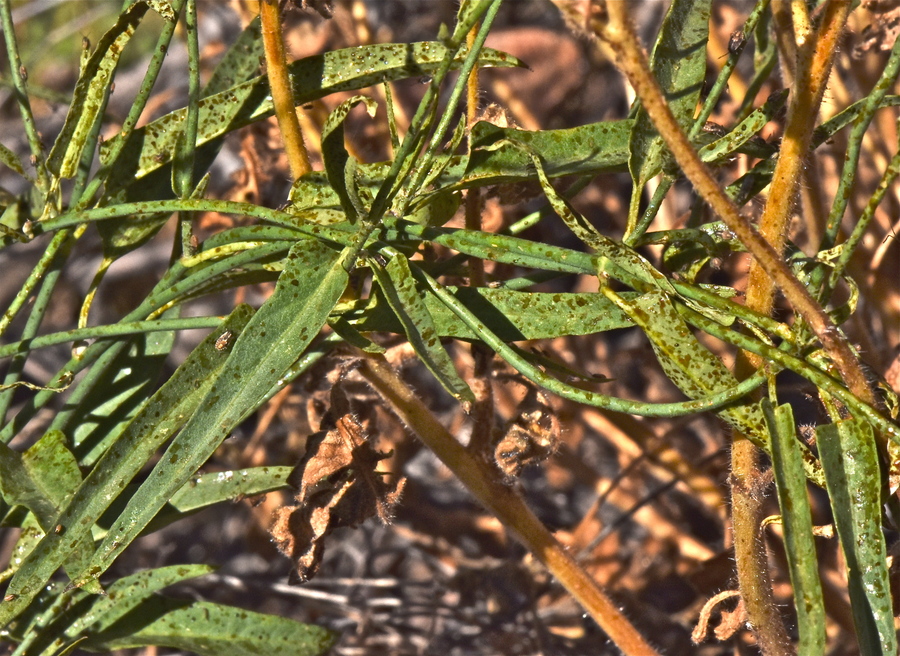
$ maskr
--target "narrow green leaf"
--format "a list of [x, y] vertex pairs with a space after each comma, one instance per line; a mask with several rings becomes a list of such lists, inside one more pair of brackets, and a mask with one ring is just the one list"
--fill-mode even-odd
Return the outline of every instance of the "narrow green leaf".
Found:
[[57, 509], [32, 476], [24, 464], [22, 455], [12, 449], [4, 443], [0, 443], [0, 494], [5, 502], [11, 507], [22, 506], [31, 511], [38, 520], [44, 532], [49, 531], [56, 515]]
[[0, 163], [1, 163], [25, 178], [31, 180], [30, 176], [26, 174], [21, 162], [17, 155], [3, 144], [0, 144]]
[[826, 641], [825, 610], [818, 570], [818, 558], [812, 528], [812, 518], [802, 457], [795, 431], [795, 425], [791, 405], [785, 404], [773, 409], [768, 399], [763, 399], [761, 405], [771, 437], [772, 449], [772, 460], [784, 534], [784, 538], [798, 621], [799, 642], [797, 652], [806, 656], [817, 656], [825, 653]]
[[719, 160], [739, 151], [746, 152], [748, 148], [756, 149], [749, 153], [761, 158], [770, 157], [778, 151], [775, 147], [753, 141], [754, 137], [763, 129], [768, 122], [774, 119], [776, 114], [784, 107], [789, 91], [785, 89], [771, 95], [766, 101], [763, 106], [755, 110], [745, 119], [723, 136], [702, 147], [698, 152], [702, 160], [706, 162]]
[[[665, 17], [650, 59], [650, 67], [662, 90], [675, 117], [684, 128], [688, 127], [693, 119], [706, 73], [706, 47], [709, 35], [710, 0], [673, 0]], [[660, 137], [646, 111], [641, 107], [637, 114], [630, 137], [629, 169], [634, 185], [634, 194], [639, 195], [647, 181], [661, 171], [668, 157], [664, 140]], [[632, 214], [635, 219], [638, 204], [632, 200]], [[634, 225], [631, 218], [628, 225]]]
[[415, 223], [430, 226], [442, 226], [455, 215], [461, 203], [461, 194], [457, 192], [442, 192], [424, 196], [423, 200], [413, 202], [404, 218]]
[[57, 510], [62, 507], [81, 483], [82, 477], [75, 457], [67, 446], [65, 435], [61, 431], [50, 430], [23, 454], [22, 460], [31, 477]]
[[[299, 105], [332, 93], [363, 88], [386, 81], [427, 75], [440, 65], [447, 51], [442, 44], [433, 42], [410, 44], [385, 44], [343, 49], [298, 60], [290, 65], [294, 98]], [[266, 76], [260, 77], [205, 98], [200, 104], [198, 146], [208, 143], [232, 131], [273, 114]], [[179, 109], [129, 134], [126, 149], [117, 162], [115, 181], [118, 186], [123, 186], [135, 178], [141, 178], [164, 165], [170, 158], [186, 109]], [[502, 67], [523, 65], [512, 56], [488, 48], [480, 54], [479, 65], [483, 67], [497, 66]], [[101, 161], [107, 164], [105, 157], [123, 136], [119, 135], [105, 143], [101, 151]]]
[[[91, 466], [119, 436], [150, 396], [175, 340], [176, 333], [172, 331], [144, 333], [135, 337], [130, 348], [122, 351], [84, 395], [79, 394], [78, 405], [73, 412], [67, 413], [63, 422], [54, 422], [54, 426], [70, 435], [73, 447], [82, 465]], [[170, 312], [164, 318], [175, 318]]]
[[129, 615], [134, 614], [145, 617], [142, 611], [146, 601], [158, 591], [185, 580], [198, 577], [215, 571], [212, 566], [191, 564], [192, 565], [177, 565], [142, 571], [118, 580], [109, 587], [105, 595], [91, 597], [92, 602], [85, 612], [72, 622], [52, 647], [60, 648], [67, 643], [87, 638], [90, 643], [95, 636], [112, 630], [118, 633], [130, 623]]
[[349, 166], [350, 160], [344, 141], [344, 121], [351, 110], [360, 103], [365, 103], [369, 116], [374, 116], [377, 106], [375, 100], [362, 96], [353, 96], [330, 113], [322, 130], [322, 151], [327, 177], [338, 197], [347, 219], [352, 224], [356, 223], [360, 213], [364, 210], [356, 192], [356, 185], [352, 170]]
[[263, 466], [241, 470], [210, 473], [193, 478], [172, 496], [169, 503], [180, 512], [185, 513], [194, 511], [224, 501], [262, 494], [287, 486], [288, 479], [294, 467]]
[[610, 275], [641, 291], [650, 286], [660, 288], [674, 293], [674, 289], [666, 277], [658, 271], [642, 256], [631, 248], [604, 235], [583, 216], [574, 209], [554, 188], [546, 175], [543, 163], [538, 155], [532, 151], [530, 155], [538, 175], [541, 186], [553, 209], [575, 235], [596, 252], [595, 259], [598, 274]]
[[[502, 128], [487, 122], [478, 122], [472, 128], [470, 139], [470, 153], [460, 180], [452, 188], [462, 188], [524, 181], [535, 178], [530, 168], [531, 161], [526, 151], [504, 143], [523, 143], [542, 158], [548, 177], [578, 174], [595, 174], [627, 171], [629, 135], [633, 124], [632, 119], [594, 123], [570, 129], [541, 131], [530, 131]], [[450, 177], [455, 170], [451, 167], [444, 177]]]
[[[543, 293], [518, 291], [500, 288], [449, 287], [445, 290], [456, 298], [505, 342], [552, 338], [569, 335], [587, 335], [632, 326], [631, 319], [603, 295], [594, 293]], [[361, 332], [403, 332], [403, 326], [379, 293], [368, 298], [343, 315]], [[439, 336], [471, 340], [479, 337], [445, 305], [431, 293], [427, 293], [423, 300]], [[628, 292], [621, 294], [627, 298], [635, 297], [635, 293]]]
[[264, 49], [259, 16], [257, 15], [247, 26], [229, 49], [217, 66], [202, 92], [202, 97], [209, 97], [241, 84], [256, 76], [259, 72], [260, 58], [264, 56]]
[[[738, 381], [722, 362], [699, 342], [678, 313], [667, 294], [660, 290], [650, 291], [629, 302], [606, 287], [600, 289], [645, 332], [664, 371], [669, 379], [690, 398], [701, 398], [734, 387]], [[720, 417], [739, 430], [769, 454], [771, 449], [765, 418], [760, 408], [749, 400], [739, 403], [735, 403], [717, 412]], [[805, 446], [797, 442], [803, 451], [802, 456], [804, 469], [808, 478], [817, 484], [825, 485], [820, 464]]]
[[84, 537], [90, 536], [91, 528], [132, 479], [153, 456], [159, 447], [181, 427], [212, 385], [214, 373], [224, 365], [226, 352], [216, 348], [216, 340], [225, 331], [240, 333], [253, 311], [247, 306], [239, 306], [222, 324], [222, 329], [213, 333], [202, 342], [134, 418], [116, 442], [104, 455], [74, 494], [57, 521], [62, 528], [61, 532], [51, 531], [21, 564], [7, 591], [14, 599], [0, 603], [0, 626], [5, 625], [28, 605]]
[[279, 381], [317, 335], [347, 285], [346, 259], [356, 254], [333, 251], [316, 240], [302, 240], [292, 248], [273, 294], [255, 315], [238, 338], [223, 369], [194, 413], [144, 483], [134, 495], [95, 553], [91, 566], [74, 583], [80, 586], [99, 576], [154, 517], [170, 498], [203, 465], [236, 425], [260, 404], [269, 390]]
[[327, 629], [313, 625], [300, 623], [290, 619], [207, 602], [190, 602], [154, 596], [141, 605], [139, 614], [134, 614], [104, 635], [94, 636], [85, 644], [85, 648], [108, 650], [131, 648], [153, 645], [194, 652], [203, 656], [315, 656], [329, 651], [337, 636]]
[[115, 25], [101, 37], [94, 52], [88, 61], [78, 81], [64, 125], [54, 144], [47, 161], [47, 168], [61, 178], [73, 177], [92, 126], [104, 106], [104, 97], [110, 86], [120, 55], [149, 8], [147, 2], [134, 2], [120, 15]]
[[440, 341], [434, 322], [417, 286], [407, 259], [402, 254], [396, 254], [383, 269], [376, 261], [369, 261], [382, 292], [401, 323], [405, 334], [411, 346], [422, 361], [449, 394], [458, 400], [474, 402], [474, 396], [468, 386], [459, 375], [452, 360]]
[[851, 607], [861, 653], [871, 655], [895, 656], [898, 650], [892, 607], [885, 539], [881, 528], [881, 476], [873, 431], [870, 424], [863, 420], [851, 419], [817, 427], [817, 443], [821, 456], [836, 528], [846, 561]]
[[[116, 259], [141, 246], [154, 237], [170, 218], [170, 213], [163, 212], [132, 216], [128, 216], [98, 223], [97, 229], [101, 236], [104, 255], [111, 259]], [[153, 200], [171, 195], [171, 176], [162, 181], [162, 175], [156, 175], [157, 180], [145, 180], [140, 184], [131, 185], [114, 197], [107, 197], [107, 201], [127, 201]], [[207, 172], [200, 180], [190, 197], [194, 199], [203, 198], [211, 177]], [[159, 184], [164, 184], [167, 191], [161, 192]]]

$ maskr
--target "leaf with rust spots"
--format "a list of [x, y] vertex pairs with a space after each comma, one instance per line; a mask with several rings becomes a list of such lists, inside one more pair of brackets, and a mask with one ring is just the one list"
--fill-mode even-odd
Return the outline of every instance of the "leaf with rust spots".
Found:
[[351, 413], [342, 393], [332, 393], [332, 411], [337, 407], [348, 410], [329, 428], [310, 437], [306, 453], [293, 474], [298, 490], [295, 496], [298, 505], [284, 507], [276, 511], [274, 524], [270, 531], [279, 549], [294, 560], [299, 577], [303, 582], [314, 576], [321, 562], [326, 537], [335, 528], [358, 525], [370, 517], [377, 516], [385, 525], [392, 520], [392, 511], [402, 492], [405, 480], [386, 481], [385, 472], [376, 471], [377, 463], [390, 455], [375, 450], [366, 437], [358, 418]]

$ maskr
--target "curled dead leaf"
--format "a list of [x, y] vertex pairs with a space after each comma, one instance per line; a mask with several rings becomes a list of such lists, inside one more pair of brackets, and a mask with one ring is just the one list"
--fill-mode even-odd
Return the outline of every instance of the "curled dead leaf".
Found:
[[323, 424], [332, 426], [309, 437], [306, 453], [292, 475], [297, 488], [296, 505], [281, 507], [275, 514], [275, 520], [270, 532], [278, 548], [295, 562], [297, 573], [302, 582], [314, 576], [321, 562], [326, 537], [335, 529], [341, 527], [354, 527], [374, 515], [386, 524], [392, 520], [394, 507], [398, 501], [405, 483], [404, 479], [389, 480], [387, 473], [376, 470], [378, 463], [391, 455], [376, 451], [366, 436], [358, 418], [350, 412], [348, 401], [337, 385], [332, 394], [332, 411], [338, 408], [344, 411], [336, 421], [327, 416]]

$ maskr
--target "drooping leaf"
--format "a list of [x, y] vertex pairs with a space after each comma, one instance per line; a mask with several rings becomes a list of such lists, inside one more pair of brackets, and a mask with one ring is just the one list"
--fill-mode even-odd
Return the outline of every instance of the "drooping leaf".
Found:
[[891, 656], [897, 653], [898, 647], [894, 624], [885, 539], [881, 528], [881, 477], [873, 430], [869, 423], [860, 419], [850, 419], [818, 427], [816, 433], [836, 528], [846, 562], [851, 608], [861, 653]]
[[418, 356], [447, 392], [459, 400], [474, 402], [474, 397], [468, 386], [459, 375], [451, 358], [441, 343], [432, 317], [423, 299], [424, 292], [418, 289], [409, 263], [402, 254], [396, 254], [383, 269], [375, 260], [370, 263], [383, 295], [403, 326], [404, 333]]
[[[660, 290], [650, 291], [631, 301], [626, 300], [605, 286], [602, 291], [626, 313], [645, 332], [664, 371], [669, 379], [690, 398], [699, 398], [734, 387], [738, 382], [721, 360], [715, 356], [698, 341], [673, 305], [666, 293]], [[759, 406], [748, 399], [741, 403], [735, 403], [717, 412], [720, 417], [735, 427], [766, 452], [772, 452], [764, 415]], [[805, 472], [808, 478], [819, 485], [825, 485], [820, 464], [804, 445], [798, 444], [803, 451], [802, 459]]]

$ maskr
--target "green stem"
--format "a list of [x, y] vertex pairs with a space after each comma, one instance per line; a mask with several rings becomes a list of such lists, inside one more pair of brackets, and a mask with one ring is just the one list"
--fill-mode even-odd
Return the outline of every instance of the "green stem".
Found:
[[47, 347], [85, 340], [106, 339], [157, 332], [214, 328], [221, 324], [223, 318], [218, 316], [124, 322], [108, 325], [73, 329], [20, 340], [0, 346], [0, 358], [5, 358]]
[[37, 175], [38, 189], [45, 195], [50, 191], [50, 182], [45, 165], [44, 150], [31, 108], [27, 87], [27, 73], [19, 53], [11, 11], [10, 0], [0, 0], [0, 19], [6, 47], [6, 51], [10, 64], [10, 72], [15, 96], [23, 122], [26, 136]]

